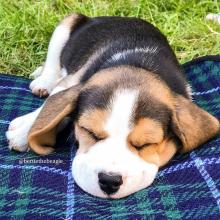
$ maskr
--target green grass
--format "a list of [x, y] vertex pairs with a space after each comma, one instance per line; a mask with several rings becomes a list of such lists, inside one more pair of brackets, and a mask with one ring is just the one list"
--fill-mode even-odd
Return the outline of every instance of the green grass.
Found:
[[32, 71], [44, 61], [50, 36], [58, 21], [71, 12], [77, 12], [85, 14], [89, 16], [110, 15], [125, 16], [133, 16], [142, 18], [151, 22], [155, 25], [167, 36], [181, 63], [188, 61], [196, 57], [209, 54], [219, 54], [220, 50], [220, 25], [204, 19], [208, 12], [216, 13], [220, 11], [220, 2], [208, 0], [128, 0], [49, 0], [44, 0], [40, 1], [34, 0], [0, 0], [0, 71], [18, 75], [28, 76]]

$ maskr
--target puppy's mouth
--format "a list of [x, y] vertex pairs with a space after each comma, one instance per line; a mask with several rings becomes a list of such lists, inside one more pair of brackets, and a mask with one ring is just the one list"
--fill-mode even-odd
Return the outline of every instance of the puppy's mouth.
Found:
[[[106, 171], [110, 170], [104, 162], [106, 158], [105, 159], [102, 166], [100, 166], [100, 161], [91, 159], [90, 160], [86, 154], [79, 154], [74, 158], [72, 167], [73, 177], [78, 186], [84, 191], [94, 196], [106, 199], [119, 199], [130, 195], [151, 185], [158, 171], [158, 167], [156, 165], [140, 161], [140, 163], [130, 164], [129, 168], [131, 169], [126, 169], [129, 165], [128, 163], [117, 164], [117, 169], [111, 169], [115, 172]], [[105, 167], [107, 169], [100, 169]]]

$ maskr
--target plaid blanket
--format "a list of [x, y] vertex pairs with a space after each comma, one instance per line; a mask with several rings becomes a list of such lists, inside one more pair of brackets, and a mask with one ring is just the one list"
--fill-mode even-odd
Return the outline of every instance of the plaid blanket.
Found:
[[[126, 198], [117, 200], [107, 200], [93, 197], [84, 192], [75, 184], [70, 171], [71, 162], [75, 152], [72, 140], [63, 143], [66, 147], [57, 152], [47, 156], [38, 156], [30, 152], [26, 153], [10, 152], [7, 146], [5, 135], [9, 122], [14, 118], [27, 113], [35, 109], [40, 106], [43, 100], [33, 96], [28, 88], [29, 80], [18, 77], [1, 74], [0, 79], [0, 195], [0, 219], [29, 219], [33, 220], [42, 219], [101, 219], [193, 219], [216, 220], [220, 218], [220, 137], [216, 138], [192, 152], [184, 155], [176, 155], [170, 163], [160, 171], [152, 186], [136, 193]], [[194, 101], [199, 105], [213, 114], [220, 118], [220, 57], [207, 57], [201, 58], [183, 65], [188, 79], [192, 86]]]

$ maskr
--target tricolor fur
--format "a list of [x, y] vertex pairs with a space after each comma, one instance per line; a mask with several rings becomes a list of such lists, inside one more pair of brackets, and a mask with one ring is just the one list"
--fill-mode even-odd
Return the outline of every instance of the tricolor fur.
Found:
[[56, 28], [51, 39], [45, 64], [36, 70], [32, 75], [37, 78], [29, 85], [33, 93], [40, 96], [50, 95], [42, 107], [34, 112], [16, 119], [12, 121], [6, 134], [9, 141], [9, 148], [21, 151], [30, 149], [39, 154], [48, 154], [54, 151], [57, 132], [65, 127], [67, 119], [71, 121], [79, 147], [72, 165], [72, 172], [76, 182], [85, 191], [96, 196], [106, 198], [121, 198], [149, 186], [153, 181], [160, 167], [164, 165], [178, 152], [187, 152], [194, 149], [219, 133], [220, 128], [219, 121], [208, 113], [192, 103], [190, 88], [185, 79], [182, 69], [165, 37], [159, 30], [149, 23], [140, 19], [115, 17], [102, 17], [90, 18], [77, 14], [72, 14], [64, 19]]

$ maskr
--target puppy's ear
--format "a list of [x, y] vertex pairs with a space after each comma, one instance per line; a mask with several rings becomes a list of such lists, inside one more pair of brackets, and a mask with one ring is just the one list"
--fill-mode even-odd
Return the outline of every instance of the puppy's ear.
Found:
[[33, 125], [29, 133], [28, 138], [28, 142], [31, 149], [38, 154], [46, 155], [54, 151], [53, 145], [55, 145], [57, 130], [59, 123], [74, 110], [76, 103], [81, 87], [82, 86], [78, 85], [57, 93], [49, 97], [46, 101], [41, 111]]
[[220, 125], [219, 120], [193, 103], [189, 100], [181, 96], [178, 96], [175, 101], [176, 105], [172, 116], [172, 130], [180, 140], [182, 143], [182, 147], [181, 152], [187, 152], [194, 149], [207, 141], [212, 138], [220, 132]]

